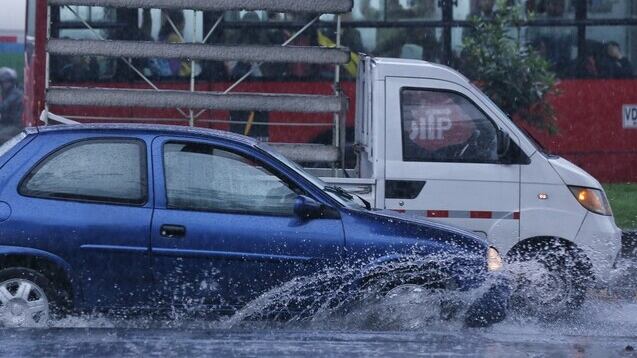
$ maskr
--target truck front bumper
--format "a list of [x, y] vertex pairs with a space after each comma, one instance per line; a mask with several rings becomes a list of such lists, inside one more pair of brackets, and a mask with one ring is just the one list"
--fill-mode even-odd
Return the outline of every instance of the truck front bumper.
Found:
[[600, 215], [588, 212], [574, 242], [581, 243], [577, 246], [581, 248], [589, 259], [593, 267], [593, 273], [596, 279], [596, 284], [600, 286], [605, 286], [609, 282], [611, 271], [613, 268], [621, 247], [621, 240], [622, 232], [616, 225], [613, 217]]

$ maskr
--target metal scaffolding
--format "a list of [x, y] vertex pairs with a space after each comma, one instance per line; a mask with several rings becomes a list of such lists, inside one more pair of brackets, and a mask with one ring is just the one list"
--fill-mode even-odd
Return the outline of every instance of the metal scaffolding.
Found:
[[[49, 105], [75, 105], [101, 107], [123, 107], [176, 108], [190, 126], [195, 126], [201, 115], [207, 110], [267, 111], [313, 113], [333, 113], [333, 146], [322, 148], [313, 144], [309, 152], [296, 148], [290, 153], [294, 160], [332, 162], [344, 161], [346, 99], [340, 88], [340, 66], [350, 61], [350, 51], [341, 47], [341, 23], [339, 14], [351, 11], [353, 0], [180, 0], [49, 0], [48, 17], [46, 73], [46, 99], [44, 120], [54, 117], [47, 116]], [[131, 62], [131, 58], [177, 58], [190, 61], [191, 68], [195, 68], [197, 61], [209, 60], [222, 61], [241, 61], [259, 64], [277, 62], [313, 64], [329, 64], [335, 66], [334, 95], [281, 94], [265, 93], [231, 93], [235, 88], [252, 74], [254, 66], [223, 92], [206, 92], [196, 91], [196, 75], [191, 70], [189, 91], [163, 90]], [[222, 12], [204, 37], [201, 43], [186, 43], [183, 35], [169, 16], [163, 13], [173, 30], [181, 39], [181, 43], [168, 43], [133, 41], [112, 41], [104, 39], [72, 6], [93, 6], [131, 8], [209, 11]], [[223, 18], [223, 11], [260, 10], [280, 12], [311, 13], [314, 17], [279, 46], [251, 45], [214, 45], [205, 43], [218, 28]], [[50, 55], [63, 55], [102, 56], [119, 58], [152, 89], [148, 90], [139, 89], [105, 88], [96, 89], [50, 86]], [[76, 40], [51, 38], [51, 6], [64, 6], [95, 36], [94, 40]], [[328, 13], [336, 14], [336, 46], [331, 48], [319, 47], [294, 47], [288, 45], [315, 24], [321, 15]], [[312, 158], [306, 158], [302, 153], [306, 153]]]

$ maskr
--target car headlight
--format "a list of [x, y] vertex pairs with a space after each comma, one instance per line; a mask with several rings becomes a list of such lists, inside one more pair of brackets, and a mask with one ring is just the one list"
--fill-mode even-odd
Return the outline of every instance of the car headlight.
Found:
[[573, 186], [569, 186], [570, 191], [572, 192], [578, 202], [585, 208], [590, 211], [601, 215], [612, 216], [612, 211], [608, 201], [603, 191], [602, 190], [583, 187]]
[[487, 268], [489, 272], [499, 271], [503, 266], [503, 262], [502, 258], [499, 253], [495, 248], [491, 247], [489, 247], [487, 253]]

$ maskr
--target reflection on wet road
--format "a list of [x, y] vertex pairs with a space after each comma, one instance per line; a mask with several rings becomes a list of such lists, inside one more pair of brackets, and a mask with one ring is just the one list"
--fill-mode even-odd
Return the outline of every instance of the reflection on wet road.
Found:
[[[174, 313], [165, 316], [116, 318], [96, 315], [63, 318], [46, 329], [24, 328], [0, 328], [0, 356], [238, 356], [285, 357], [309, 356], [380, 357], [394, 356], [533, 357], [637, 357], [637, 291], [627, 278], [634, 277], [634, 270], [617, 270], [609, 290], [591, 291], [592, 296], [575, 316], [549, 321], [528, 317], [512, 311], [504, 321], [487, 328], [474, 329], [465, 327], [460, 316], [442, 318], [439, 300], [451, 298], [449, 291], [435, 293], [425, 290], [409, 290], [374, 303], [367, 303], [342, 315], [333, 315], [331, 309], [314, 309], [312, 315], [286, 321], [253, 320], [249, 317], [265, 318], [272, 309], [296, 300], [319, 302], [321, 307], [332, 307], [316, 296], [315, 286], [341, 274], [307, 278], [287, 283], [256, 299], [232, 317], [215, 320], [196, 319]], [[456, 293], [458, 301], [472, 302], [473, 292]]]
[[630, 348], [637, 347], [637, 304], [624, 301], [595, 300], [588, 303], [580, 315], [569, 322], [539, 322], [513, 317], [487, 329], [466, 329], [458, 322], [441, 322], [414, 329], [404, 326], [403, 330], [383, 331], [369, 331], [358, 329], [344, 329], [348, 322], [325, 322], [322, 328], [319, 322], [306, 326], [296, 325], [279, 327], [249, 326], [223, 330], [220, 323], [207, 321], [161, 321], [131, 320], [117, 322], [102, 318], [70, 318], [55, 324], [59, 327], [47, 329], [4, 329], [0, 337], [0, 355], [5, 356], [138, 356], [142, 355], [215, 356], [342, 356], [353, 357], [423, 355], [451, 356], [528, 357], [546, 356], [557, 357], [637, 357], [637, 353]]

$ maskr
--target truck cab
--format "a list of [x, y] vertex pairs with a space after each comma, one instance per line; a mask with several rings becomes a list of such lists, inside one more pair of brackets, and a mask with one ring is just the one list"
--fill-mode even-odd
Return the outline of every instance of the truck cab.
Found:
[[330, 178], [326, 180], [364, 196], [374, 207], [402, 212], [406, 215], [426, 218], [469, 229], [483, 236], [504, 255], [511, 257], [534, 250], [567, 250], [577, 253], [577, 261], [585, 267], [580, 274], [595, 278], [597, 285], [606, 283], [620, 247], [621, 232], [616, 225], [602, 187], [596, 179], [567, 160], [547, 153], [518, 127], [483, 93], [461, 74], [445, 66], [414, 60], [363, 57], [359, 69], [356, 110], [356, 149], [358, 153], [358, 166], [349, 178]]

